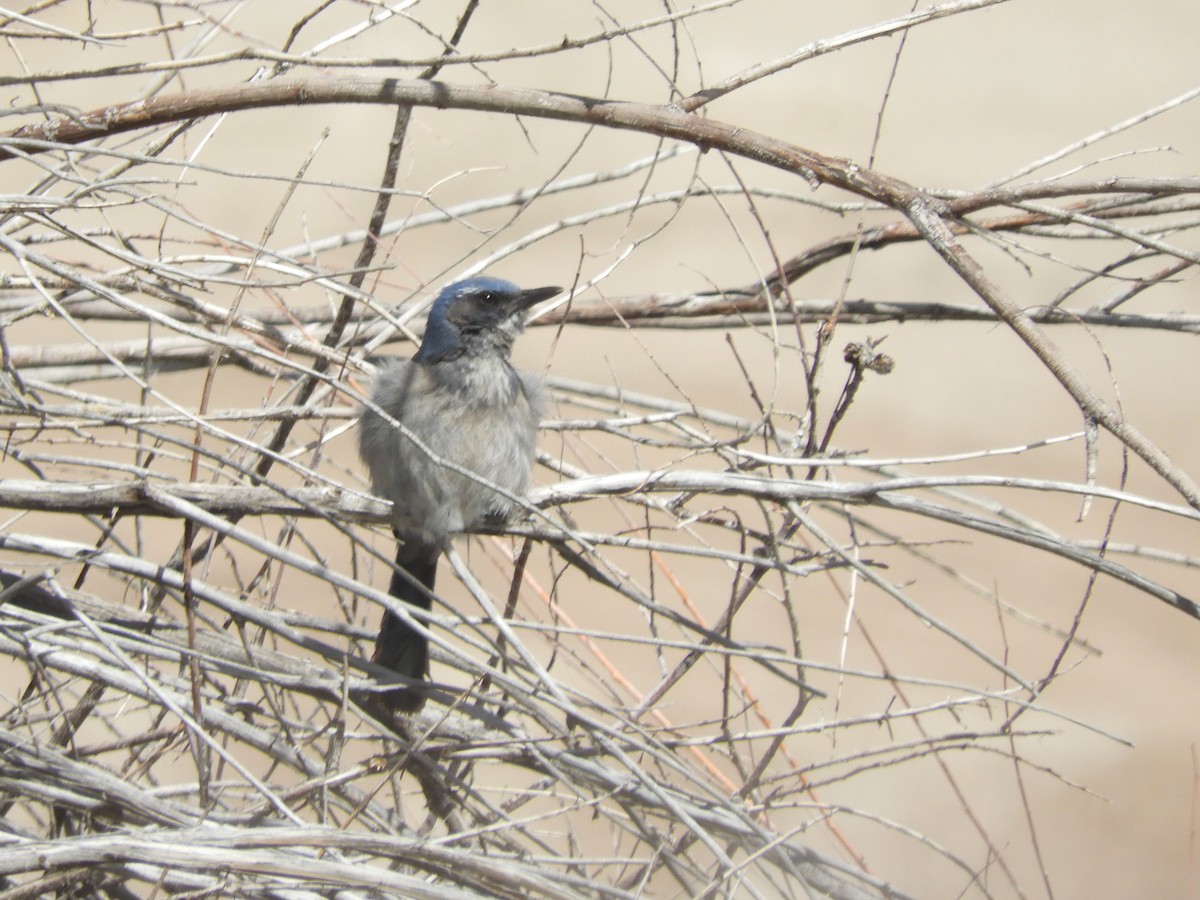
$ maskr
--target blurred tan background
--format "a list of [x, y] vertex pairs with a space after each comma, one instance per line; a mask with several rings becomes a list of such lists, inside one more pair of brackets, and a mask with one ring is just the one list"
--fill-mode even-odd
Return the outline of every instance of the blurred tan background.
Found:
[[[828, 788], [823, 799], [857, 811], [837, 820], [874, 873], [915, 896], [1196, 897], [1200, 806], [1200, 623], [1129, 587], [1101, 577], [1090, 599], [1064, 672], [1043, 697], [1038, 736], [1021, 739], [1019, 768], [1002, 741], [942, 756], [957, 786], [928, 758], [850, 778]], [[873, 168], [925, 188], [970, 191], [1197, 87], [1200, 5], [1177, 0], [1124, 4], [1061, 0], [1014, 0], [913, 29], [898, 60], [896, 36], [837, 50], [737, 91], [709, 106], [706, 115], [866, 165], [879, 127]], [[1082, 430], [1078, 409], [1018, 339], [998, 324], [893, 322], [839, 326], [821, 386], [826, 415], [846, 375], [839, 353], [846, 341], [883, 337], [896, 370], [864, 384], [834, 444], [882, 460], [1010, 447]], [[199, 220], [279, 250], [365, 226], [393, 111], [365, 108], [255, 110], [204, 123], [187, 134], [185, 150], [204, 166], [273, 176], [259, 180], [177, 168], [159, 193]], [[818, 2], [738, 2], [679, 22], [563, 54], [446, 70], [444, 79], [478, 82], [485, 71], [499, 82], [654, 103], [669, 100], [665, 74], [677, 56], [684, 93], [819, 40], [907, 13], [904, 1]], [[554, 233], [488, 268], [529, 286], [600, 279], [581, 300], [748, 285], [771, 268], [771, 254], [744, 200], [655, 204]], [[655, 169], [581, 193], [547, 195], [511, 222], [512, 210], [389, 236], [366, 287], [384, 304], [420, 299], [516, 239], [564, 216], [687, 185], [694, 165], [707, 185], [748, 181], [796, 196], [757, 201], [772, 243], [783, 257], [855, 228], [857, 215], [817, 207], [856, 199], [749, 163], [687, 153]], [[561, 329], [534, 326], [516, 348], [526, 368], [754, 417], [757, 407], [732, 355], [736, 349], [758, 391], [786, 411], [803, 408], [803, 387], [794, 355], [775, 361], [768, 329], [589, 328], [568, 324]], [[592, 132], [564, 123], [417, 109], [405, 147], [393, 220], [623, 164], [655, 152], [656, 142], [640, 135]], [[1050, 335], [1102, 394], [1194, 476], [1200, 476], [1200, 356], [1190, 333], [1050, 326]], [[1087, 589], [1087, 570], [1024, 548], [895, 516], [877, 516], [914, 540], [929, 539], [942, 558], [1010, 604], [1059, 628], [1069, 627]], [[795, 297], [979, 303], [932, 250], [913, 244], [838, 260], [793, 285]], [[1200, 162], [1200, 109], [1194, 100], [1027, 175], [1022, 182], [1082, 167], [1077, 175], [1194, 176]], [[664, 14], [671, 7], [630, 2], [545, 4], [507, 0], [482, 4], [460, 49], [467, 54], [535, 47]], [[996, 608], [947, 578], [893, 556], [886, 576], [1031, 677], [1043, 675], [1059, 641], [1037, 629], [998, 625]], [[858, 610], [893, 671], [935, 680], [914, 693], [928, 703], [951, 695], [938, 678], [1001, 692], [1003, 679], [931, 638], [928, 628], [884, 598], [864, 592]], [[970, 247], [1023, 307], [1041, 307], [1117, 251], [1084, 245], [1045, 257], [977, 240]], [[277, 47], [301, 13], [290, 4], [262, 2], [172, 12], [185, 17], [231, 15], [210, 52], [243, 45]], [[1125, 507], [1117, 513], [1113, 539], [1195, 556], [1200, 529], [1192, 522]], [[958, 473], [1001, 472], [1078, 482], [1084, 477], [1084, 446], [1076, 440], [1019, 457], [951, 466]], [[1112, 505], [1098, 501], [1082, 523], [1078, 497], [1021, 493], [1019, 510], [1070, 538], [1100, 538]], [[822, 675], [819, 685], [831, 695], [808, 709], [801, 724], [878, 711], [893, 698], [884, 687]], [[844, 611], [822, 581], [803, 623], [806, 656], [832, 664], [841, 659]], [[332, 50], [337, 57], [436, 55], [441, 45], [397, 23]], [[84, 109], [133, 98], [150, 77], [46, 85], [43, 100]], [[122, 47], [95, 47], [58, 59], [54, 46], [25, 47], [5, 65], [12, 73], [116, 62]], [[581, 626], [616, 631], [641, 615], [600, 592], [560, 598]], [[1197, 312], [1197, 283], [1190, 269], [1127, 306], [1138, 313]], [[314, 18], [294, 49], [302, 50], [362, 20], [369, 6], [345, 2]], [[344, 431], [323, 446], [325, 477], [361, 486], [350, 434]], [[6, 332], [10, 346], [79, 341], [62, 323], [22, 320]], [[765, 599], [738, 619], [739, 636], [772, 643], [783, 616]], [[239, 406], [265, 382], [222, 368], [215, 380], [214, 407]], [[673, 720], [699, 723], [716, 715], [711, 695], [691, 689], [667, 697]], [[180, 88], [243, 81], [257, 64], [242, 62], [184, 72]], [[979, 868], [980, 885], [912, 839], [871, 819], [899, 822]], [[1200, 599], [1196, 569], [1143, 561], [1140, 566], [1191, 599]], [[155, 385], [182, 406], [199, 404], [201, 377], [187, 372], [157, 377]], [[1175, 504], [1183, 502], [1136, 460], [1129, 463], [1129, 490]], [[1107, 436], [1101, 440], [1100, 482], [1114, 487], [1122, 474], [1120, 447]], [[280, 293], [288, 307], [329, 305], [322, 288], [305, 284]], [[963, 805], [1001, 851], [1019, 890], [997, 873]], [[445, 34], [457, 10], [416, 5], [407, 14]], [[714, 620], [728, 597], [703, 597], [704, 569], [679, 566]], [[861, 740], [852, 729], [802, 745], [841, 755]], [[965, 732], [1007, 714], [995, 701], [963, 712]], [[626, 670], [647, 691], [659, 676], [650, 661], [631, 653]], [[5, 164], [3, 190], [19, 191], [35, 177], [32, 165]], [[844, 648], [848, 667], [879, 666], [856, 636]], [[1101, 282], [1072, 300], [1080, 309], [1106, 298], [1121, 285]], [[273, 226], [287, 183], [312, 153], [306, 176]], [[44, 17], [78, 29], [81, 4], [64, 4]], [[118, 3], [119, 12], [99, 11], [103, 31], [143, 13]], [[672, 454], [648, 449], [616, 466], [662, 465]], [[354, 246], [321, 256], [327, 270], [352, 264]], [[55, 531], [93, 541], [95, 531], [53, 520]], [[94, 389], [135, 401], [131, 386], [109, 381]], [[1196, 234], [1183, 228], [1165, 237], [1196, 253]], [[167, 531], [147, 543], [169, 556], [178, 535]], [[250, 295], [245, 311], [270, 309], [276, 298]], [[552, 432], [542, 447], [556, 455], [568, 440]], [[235, 290], [214, 284], [209, 299], [226, 303]], [[827, 835], [814, 835], [817, 847], [839, 853]], [[868, 225], [897, 219], [875, 211]], [[142, 332], [114, 324], [113, 335]]]

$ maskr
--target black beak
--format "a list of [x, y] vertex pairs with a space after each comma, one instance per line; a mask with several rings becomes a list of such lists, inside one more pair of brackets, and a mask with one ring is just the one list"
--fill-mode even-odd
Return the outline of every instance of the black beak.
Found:
[[519, 309], [526, 310], [540, 302], [550, 298], [562, 292], [563, 288], [556, 286], [551, 286], [522, 290], [516, 299], [516, 304]]

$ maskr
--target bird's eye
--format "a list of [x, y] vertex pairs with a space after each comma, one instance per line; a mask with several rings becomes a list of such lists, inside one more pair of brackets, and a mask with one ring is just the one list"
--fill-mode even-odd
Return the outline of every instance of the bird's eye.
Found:
[[494, 302], [495, 298], [494, 294], [490, 292], [486, 291], [481, 294], [481, 300], [487, 303], [491, 303]]

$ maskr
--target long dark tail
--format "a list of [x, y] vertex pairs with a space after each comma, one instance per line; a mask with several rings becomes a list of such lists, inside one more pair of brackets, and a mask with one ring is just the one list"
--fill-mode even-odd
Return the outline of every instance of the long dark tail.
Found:
[[[374, 662], [410, 679], [420, 681], [425, 678], [428, 661], [427, 639], [391, 612], [385, 610], [372, 658]], [[428, 592], [433, 590], [440, 550], [437, 545], [414, 539], [398, 541], [396, 565], [412, 578], [407, 578], [399, 571], [393, 572], [389, 593], [396, 599], [427, 612], [432, 607]], [[418, 690], [398, 688], [392, 691], [375, 695], [376, 700], [390, 711], [404, 713], [417, 712], [423, 705], [426, 697]]]

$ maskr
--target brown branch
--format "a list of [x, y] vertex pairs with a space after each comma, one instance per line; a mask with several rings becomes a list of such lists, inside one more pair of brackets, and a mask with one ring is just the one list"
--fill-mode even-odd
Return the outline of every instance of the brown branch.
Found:
[[[928, 322], [956, 321], [994, 323], [998, 318], [993, 311], [983, 306], [935, 302], [902, 302], [863, 299], [841, 301], [819, 298], [797, 302], [792, 309], [772, 309], [760, 292], [746, 293], [733, 290], [720, 292], [653, 294], [574, 301], [570, 310], [555, 310], [544, 315], [533, 325], [553, 325], [565, 321], [578, 325], [625, 327], [639, 325], [685, 328], [690, 327], [730, 328], [742, 325], [764, 325], [771, 321], [790, 321], [792, 316], [804, 323], [823, 323], [837, 308], [840, 322], [862, 324], [923, 321]], [[1027, 311], [1030, 318], [1041, 326], [1070, 325], [1154, 330], [1192, 334], [1200, 333], [1200, 315], [1180, 313], [1148, 314], [1122, 314], [1096, 310], [1073, 311], [1044, 307]], [[179, 358], [185, 358], [181, 348]]]
[[[902, 181], [858, 166], [849, 160], [826, 156], [763, 134], [668, 107], [593, 98], [539, 90], [452, 84], [423, 80], [321, 79], [249, 83], [152, 98], [25, 126], [2, 138], [30, 152], [77, 144], [105, 136], [213, 114], [268, 107], [352, 103], [452, 108], [560, 120], [642, 132], [720, 150], [803, 176], [813, 185], [828, 183], [905, 213], [933, 248], [1030, 347], [1073, 398], [1083, 414], [1099, 423], [1135, 452], [1195, 507], [1200, 509], [1200, 487], [1161, 450], [1101, 398], [1026, 313], [1000, 292], [985, 275], [982, 268], [960, 245], [946, 219], [954, 214], [950, 205]], [[0, 162], [17, 154], [0, 146]]]
[[938, 212], [924, 202], [915, 202], [908, 211], [912, 220], [933, 247], [954, 270], [1022, 339], [1073, 398], [1086, 418], [1096, 422], [1115, 436], [1168, 482], [1195, 508], [1200, 509], [1200, 487], [1189, 475], [1178, 468], [1162, 450], [1125, 419], [1121, 413], [1102, 400], [1087, 381], [1025, 311], [988, 277], [982, 266], [964, 249]]
[[[542, 90], [453, 84], [419, 80], [343, 78], [317, 78], [301, 80], [284, 79], [226, 86], [146, 99], [28, 125], [0, 136], [0, 141], [18, 146], [25, 153], [43, 152], [118, 134], [178, 121], [237, 111], [278, 107], [341, 104], [403, 105], [488, 112], [576, 122], [637, 131], [717, 149], [803, 175], [813, 184], [828, 183], [899, 209], [921, 192], [901, 181], [857, 166], [849, 160], [829, 157], [747, 129], [662, 106], [579, 96]], [[19, 154], [0, 146], [0, 162]]]

